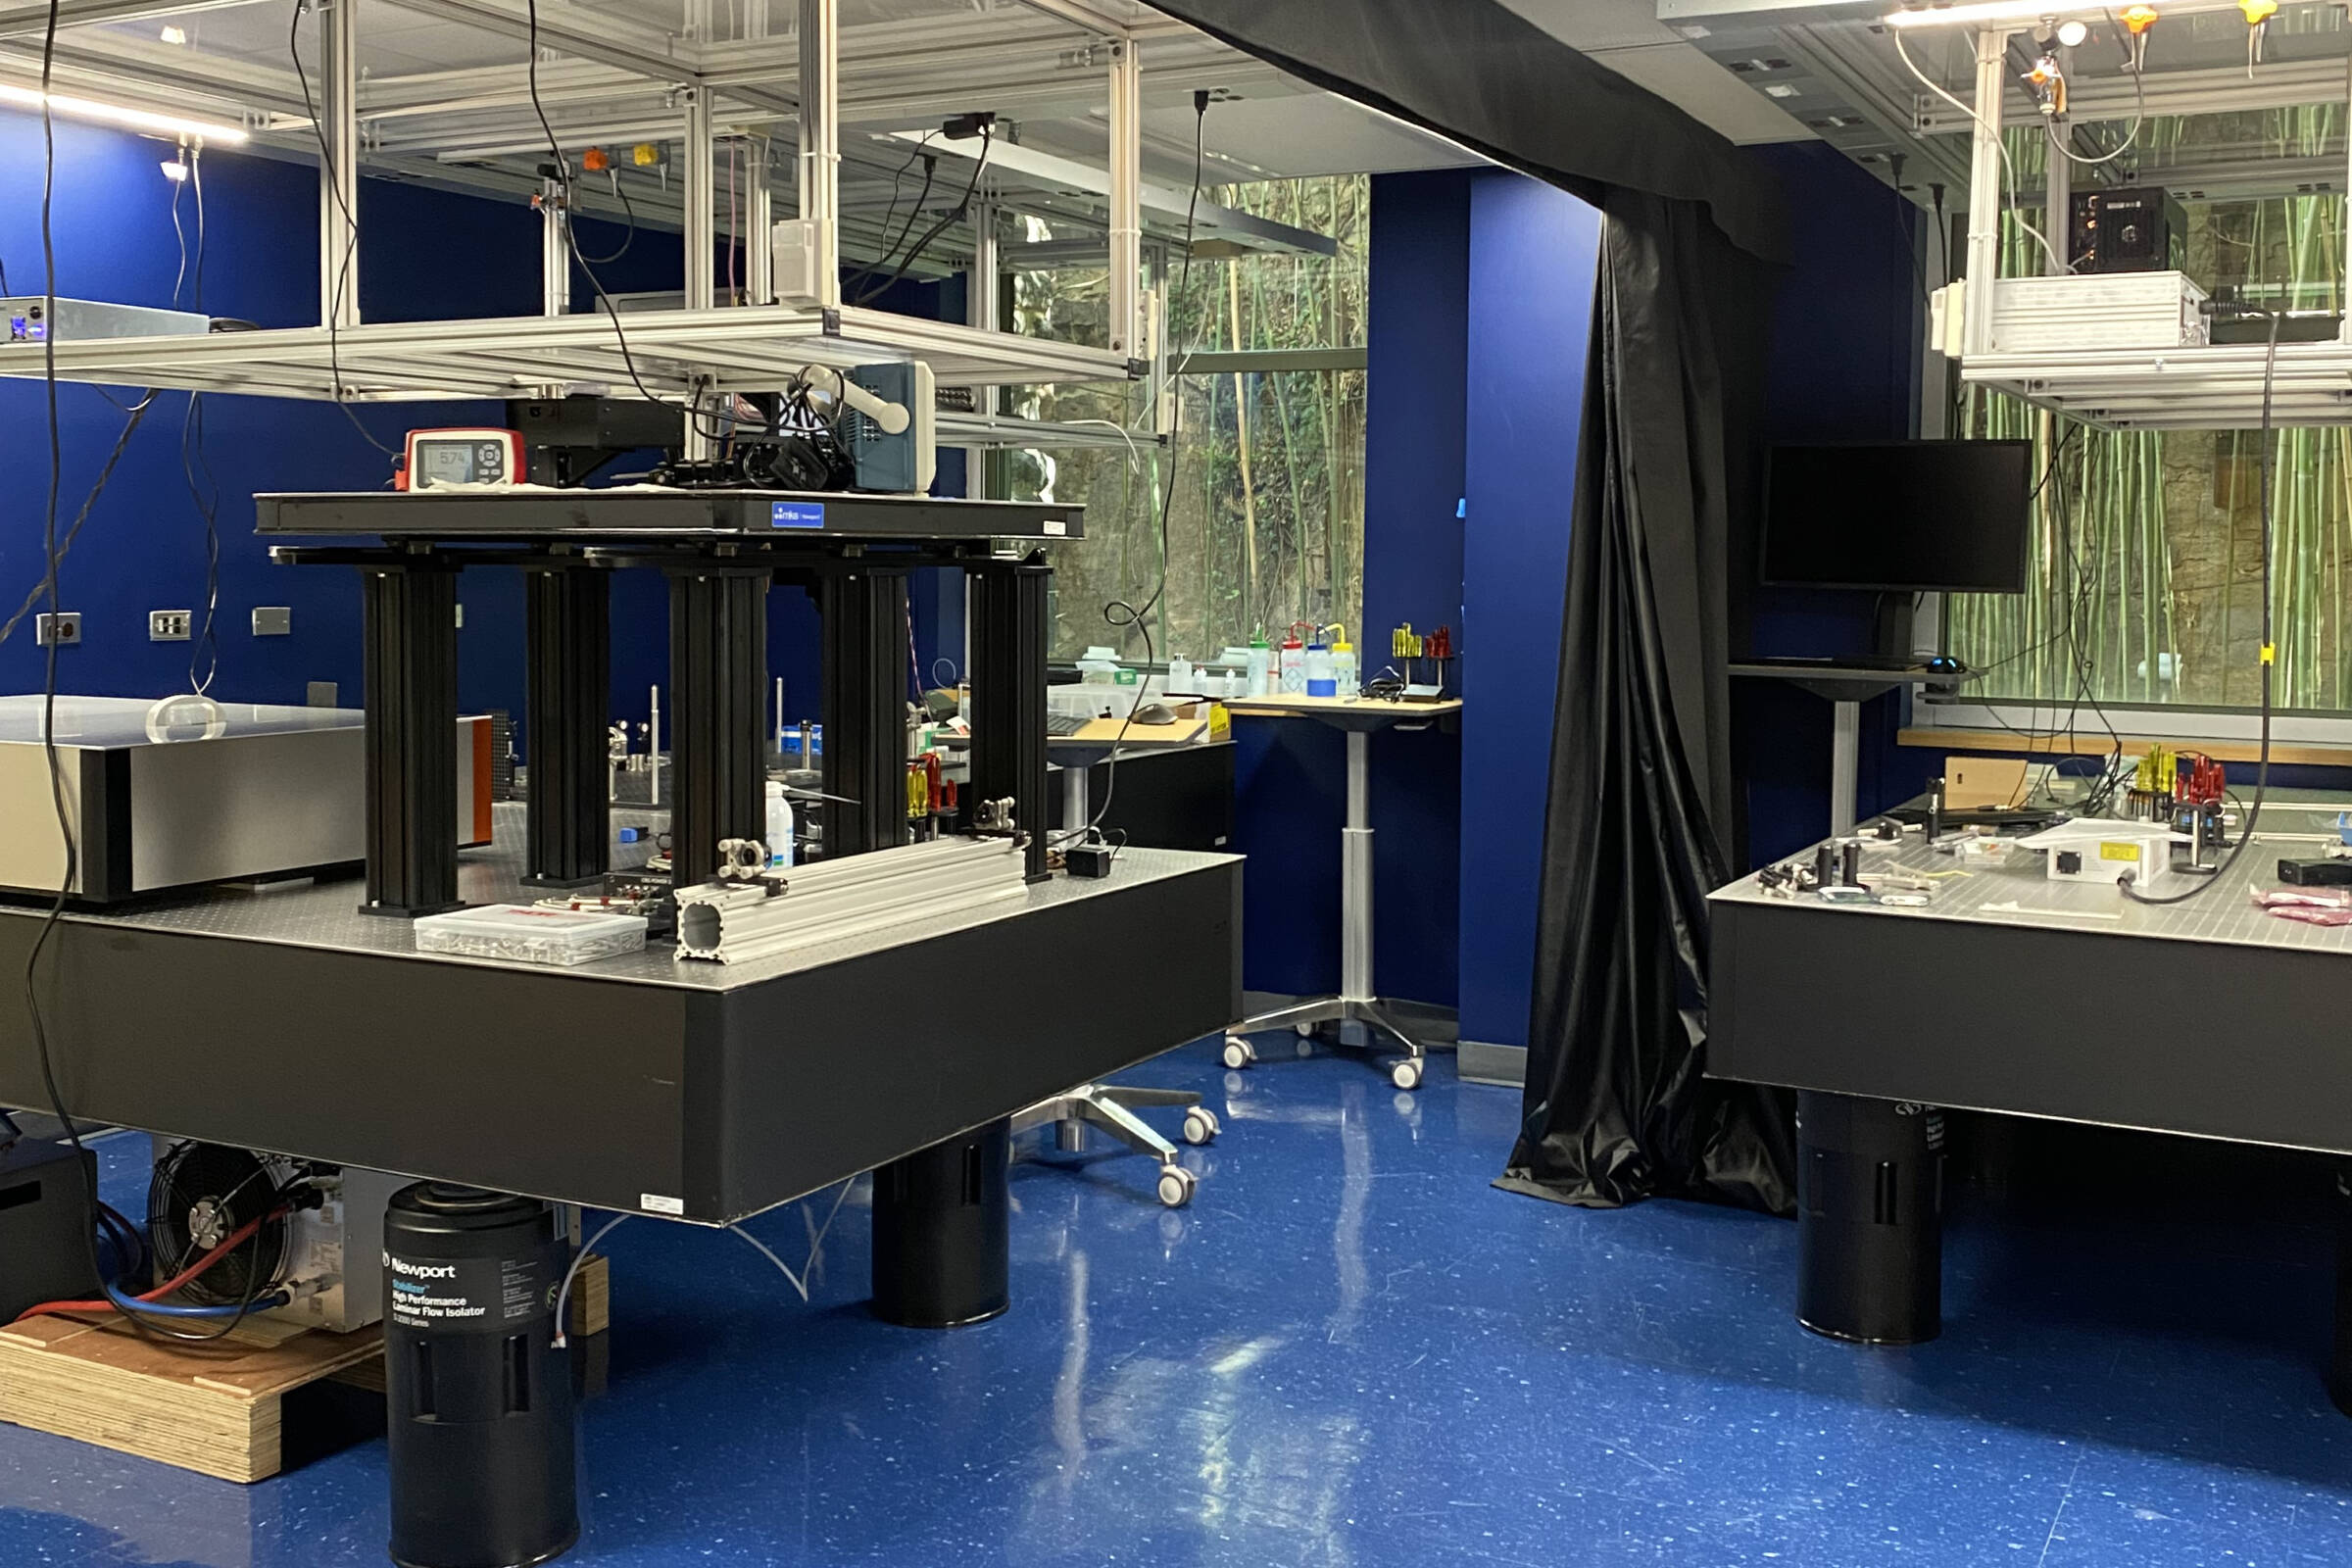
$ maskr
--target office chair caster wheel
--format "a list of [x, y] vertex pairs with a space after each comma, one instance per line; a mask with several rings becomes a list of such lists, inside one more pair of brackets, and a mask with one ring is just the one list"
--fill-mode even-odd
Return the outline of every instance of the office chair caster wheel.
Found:
[[1160, 1202], [1167, 1208], [1180, 1208], [1190, 1203], [1197, 1182], [1195, 1175], [1183, 1166], [1164, 1166], [1158, 1179], [1157, 1194]]
[[1255, 1061], [1256, 1055], [1253, 1046], [1246, 1037], [1229, 1034], [1226, 1038], [1221, 1056], [1223, 1064], [1229, 1070], [1243, 1070]]
[[1420, 1059], [1408, 1057], [1396, 1063], [1390, 1071], [1392, 1082], [1398, 1090], [1409, 1091], [1416, 1090], [1423, 1080], [1423, 1064]]
[[1316, 1032], [1318, 1026], [1311, 1022], [1302, 1022], [1294, 1025], [1294, 1031], [1301, 1039], [1312, 1039]]
[[1204, 1107], [1196, 1106], [1188, 1109], [1183, 1120], [1182, 1135], [1186, 1143], [1197, 1146], [1212, 1143], [1221, 1130], [1217, 1117]]

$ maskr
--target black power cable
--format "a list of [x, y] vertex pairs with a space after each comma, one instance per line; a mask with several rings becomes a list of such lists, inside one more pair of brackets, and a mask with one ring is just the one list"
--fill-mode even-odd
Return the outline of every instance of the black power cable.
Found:
[[[1175, 354], [1174, 303], [1170, 304], [1167, 341], [1161, 345], [1168, 367], [1167, 385], [1172, 401], [1168, 443], [1168, 478], [1160, 498], [1158, 521], [1158, 580], [1150, 598], [1139, 608], [1122, 599], [1104, 605], [1102, 618], [1115, 628], [1134, 627], [1145, 643], [1145, 664], [1152, 662], [1152, 644], [1148, 617], [1166, 593], [1169, 527], [1173, 494], [1177, 484], [1180, 451], [1182, 393], [1177, 374], [1185, 357]], [[1196, 116], [1195, 160], [1186, 219], [1184, 253], [1173, 302], [1181, 302], [1189, 285], [1197, 209], [1203, 181], [1205, 113], [1210, 97], [1205, 89], [1194, 93]], [[1118, 756], [1141, 703], [1140, 694], [1121, 722], [1107, 760], [1103, 798], [1088, 824], [1088, 832], [1097, 833], [1115, 796]]]
[[[2158, 898], [2137, 892], [2128, 875], [2120, 884], [2124, 897], [2135, 903], [2154, 906], [2179, 905], [2194, 898], [2221, 880], [2251, 842], [2266, 797], [2271, 757], [2275, 667], [2273, 497], [2275, 378], [2279, 329], [2285, 313], [2272, 310], [2265, 363], [2260, 437], [2262, 446], [2259, 479], [2262, 606], [2260, 713], [2260, 739], [2256, 784], [2252, 804], [2242, 813], [2239, 834], [2219, 865], [2182, 893]], [[2242, 314], [2261, 314], [2239, 305], [2235, 309]]]
[[[987, 168], [993, 137], [993, 124], [983, 124], [980, 131], [982, 144], [967, 187], [956, 206], [943, 215], [914, 244], [887, 279], [862, 291], [853, 304], [861, 306], [884, 293], [901, 281], [933, 242], [951, 226], [968, 214], [979, 183]], [[920, 210], [920, 195], [908, 215], [907, 227], [911, 226]], [[925, 189], [927, 193], [932, 168], [927, 162]]]
[[349, 229], [334, 274], [332, 293], [324, 322], [328, 342], [333, 401], [354, 427], [373, 448], [388, 457], [400, 457], [399, 449], [385, 444], [365, 426], [347, 401], [339, 358], [338, 314], [357, 250], [359, 220], [350, 203], [345, 199], [330, 145], [318, 114], [299, 47], [299, 23], [311, 5], [311, 0], [294, 0], [288, 34], [288, 51], [318, 150], [328, 188]]

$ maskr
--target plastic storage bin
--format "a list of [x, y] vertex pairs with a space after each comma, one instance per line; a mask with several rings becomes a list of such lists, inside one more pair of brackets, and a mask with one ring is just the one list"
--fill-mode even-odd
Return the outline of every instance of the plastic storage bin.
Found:
[[648, 923], [642, 916], [505, 905], [465, 909], [418, 919], [414, 922], [416, 947], [420, 952], [570, 966], [644, 949]]

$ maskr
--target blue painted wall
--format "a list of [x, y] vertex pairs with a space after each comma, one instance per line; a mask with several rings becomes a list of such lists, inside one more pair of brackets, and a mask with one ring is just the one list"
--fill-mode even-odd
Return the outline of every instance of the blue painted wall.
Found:
[[[251, 495], [260, 490], [370, 488], [386, 482], [389, 461], [368, 438], [391, 447], [416, 425], [498, 422], [496, 404], [360, 406], [352, 416], [322, 404], [218, 396], [205, 398], [203, 457], [220, 500], [220, 664], [214, 694], [231, 701], [301, 703], [309, 680], [333, 680], [347, 706], [360, 700], [360, 602], [355, 578], [340, 570], [271, 566], [254, 534]], [[153, 696], [185, 686], [189, 647], [146, 641], [148, 610], [202, 606], [204, 527], [188, 492], [180, 452], [187, 398], [166, 392], [149, 412], [61, 574], [67, 607], [83, 612], [85, 644], [61, 656], [61, 684], [87, 694]], [[524, 206], [370, 179], [361, 184], [361, 303], [368, 321], [529, 315], [539, 309], [539, 220]], [[61, 294], [135, 304], [169, 305], [179, 263], [162, 142], [60, 121], [54, 226]], [[317, 320], [316, 173], [297, 165], [215, 150], [203, 158], [206, 218], [203, 309], [270, 327]], [[0, 615], [13, 608], [40, 577], [46, 424], [39, 383], [0, 382], [0, 425], [16, 481], [0, 491]], [[469, 709], [523, 709], [521, 578], [511, 570], [473, 569], [463, 580], [461, 702]], [[39, 293], [42, 139], [38, 118], [0, 113], [0, 259], [14, 291]], [[657, 572], [623, 571], [614, 578], [614, 714], [642, 720], [652, 685], [667, 685], [666, 586]], [[69, 521], [121, 429], [123, 416], [92, 388], [65, 386], [59, 390], [66, 461], [63, 509]], [[781, 589], [770, 597], [770, 668], [786, 680], [788, 711], [813, 715], [818, 701], [816, 614], [803, 593]], [[684, 265], [676, 235], [645, 231], [597, 272], [613, 293], [678, 288]], [[915, 637], [923, 663], [961, 649], [961, 597], [927, 579], [914, 595]], [[27, 627], [0, 646], [0, 690], [37, 690], [41, 663]], [[961, 318], [961, 280], [893, 289], [890, 308]], [[293, 607], [292, 636], [254, 639], [249, 612], [262, 604]], [[622, 227], [583, 219], [581, 247], [599, 257], [621, 247]], [[942, 455], [941, 491], [961, 491], [960, 453]], [[181, 188], [181, 219], [194, 248], [194, 193]], [[594, 309], [594, 294], [575, 265], [575, 308]]]
[[1536, 915], [1571, 517], [1595, 285], [1600, 218], [1596, 210], [1555, 188], [1510, 174], [1485, 172], [1472, 182], [1469, 248], [1467, 509], [1463, 546], [1462, 687], [1467, 706], [1463, 730], [1460, 880], [1460, 1024], [1463, 1039], [1525, 1046], [1533, 980]]

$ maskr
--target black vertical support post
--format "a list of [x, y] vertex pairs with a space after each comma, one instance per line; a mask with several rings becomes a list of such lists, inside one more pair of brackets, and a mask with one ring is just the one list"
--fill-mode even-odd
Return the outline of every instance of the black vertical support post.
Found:
[[969, 784], [962, 798], [967, 817], [980, 802], [1010, 798], [1015, 804], [1015, 821], [1028, 833], [1027, 875], [1032, 882], [1046, 877], [1048, 740], [1046, 697], [1051, 569], [1041, 551], [1020, 562], [999, 561], [969, 569], [972, 585], [970, 621], [972, 738]]
[[823, 772], [825, 793], [823, 854], [827, 859], [897, 846], [906, 841], [907, 582], [904, 570], [875, 569], [854, 562], [848, 569], [827, 572], [818, 587], [823, 645]]
[[461, 907], [457, 893], [457, 698], [456, 565], [425, 559], [363, 566], [365, 621], [365, 716], [367, 897], [361, 912], [406, 918]]
[[599, 881], [610, 866], [610, 777], [607, 730], [610, 719], [610, 580], [606, 571], [573, 565], [526, 569], [526, 727], [530, 767], [525, 884], [566, 888]]
[[766, 595], [771, 576], [769, 567], [708, 563], [670, 567], [670, 651], [672, 769], [671, 851], [673, 886], [683, 888], [711, 880], [718, 866], [718, 843], [725, 839], [765, 840], [764, 694], [766, 682]]

